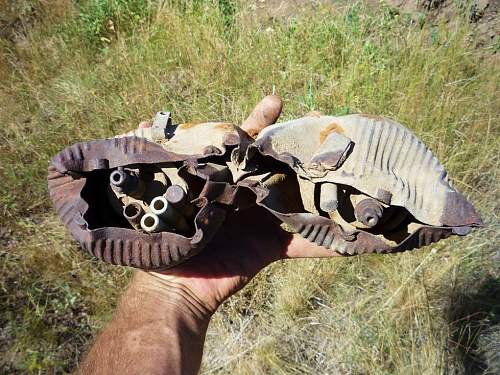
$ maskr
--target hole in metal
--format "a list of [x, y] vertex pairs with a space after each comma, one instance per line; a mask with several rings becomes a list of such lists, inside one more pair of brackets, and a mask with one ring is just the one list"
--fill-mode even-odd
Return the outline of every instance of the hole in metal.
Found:
[[139, 210], [137, 206], [132, 204], [130, 204], [126, 206], [124, 212], [127, 217], [135, 217], [139, 212]]
[[154, 227], [154, 226], [156, 223], [156, 221], [154, 217], [149, 216], [144, 219], [144, 225], [149, 228]]
[[162, 210], [164, 207], [164, 202], [161, 200], [156, 200], [153, 204], [154, 209], [157, 210]]

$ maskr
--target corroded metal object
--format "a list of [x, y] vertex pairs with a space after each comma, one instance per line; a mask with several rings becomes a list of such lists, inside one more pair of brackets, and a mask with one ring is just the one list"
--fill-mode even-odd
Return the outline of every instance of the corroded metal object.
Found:
[[[305, 212], [278, 211], [272, 212], [299, 233], [311, 241], [342, 254], [358, 254], [376, 252], [393, 252], [413, 249], [435, 242], [452, 234], [465, 235], [474, 227], [482, 225], [482, 221], [471, 204], [453, 188], [443, 167], [429, 149], [407, 128], [387, 118], [369, 115], [350, 115], [341, 117], [325, 116], [313, 116], [270, 126], [264, 129], [249, 147], [244, 162], [244, 168], [251, 169], [257, 154], [277, 160], [287, 165], [296, 173]], [[258, 202], [272, 211], [273, 203], [265, 199]]]
[[472, 205], [452, 186], [444, 169], [428, 148], [407, 128], [389, 119], [372, 115], [312, 116], [270, 126], [249, 134], [233, 124], [216, 122], [173, 125], [168, 112], [159, 112], [152, 126], [110, 139], [80, 143], [67, 148], [54, 157], [49, 167], [49, 191], [60, 217], [76, 240], [94, 256], [111, 263], [149, 269], [172, 267], [201, 251], [223, 224], [227, 210], [258, 205], [269, 211], [294, 231], [310, 241], [344, 255], [396, 252], [418, 248], [454, 234], [464, 235], [483, 223]]

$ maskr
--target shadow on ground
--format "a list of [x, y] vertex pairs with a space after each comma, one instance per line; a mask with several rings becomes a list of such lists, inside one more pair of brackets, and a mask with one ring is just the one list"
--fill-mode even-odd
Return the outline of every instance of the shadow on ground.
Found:
[[462, 359], [465, 373], [474, 375], [479, 374], [500, 374], [500, 279], [496, 277], [486, 278], [474, 291], [466, 291], [453, 295], [451, 302], [449, 320], [452, 330], [452, 346], [455, 347]]

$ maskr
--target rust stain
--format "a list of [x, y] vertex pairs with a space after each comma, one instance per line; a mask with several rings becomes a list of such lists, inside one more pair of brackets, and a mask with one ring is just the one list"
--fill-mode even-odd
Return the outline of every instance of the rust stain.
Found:
[[189, 123], [179, 124], [178, 127], [180, 129], [187, 129], [192, 128], [198, 125], [203, 124], [205, 124], [202, 122], [193, 122]]
[[226, 131], [230, 131], [234, 130], [234, 125], [231, 123], [219, 123], [214, 126], [215, 129], [220, 129]]
[[381, 115], [365, 114], [360, 114], [360, 116], [370, 119], [377, 120], [375, 121], [380, 121], [384, 120], [384, 117], [380, 116]]
[[249, 129], [245, 131], [247, 132], [247, 133], [251, 138], [256, 139], [257, 135], [258, 137], [259, 131], [258, 129]]
[[339, 124], [335, 122], [333, 122], [320, 132], [320, 143], [321, 145], [332, 132], [335, 132], [339, 134], [343, 134], [345, 132], [344, 131], [343, 127]]
[[[214, 125], [214, 129], [220, 129], [224, 131], [230, 131], [234, 129], [234, 125], [231, 123], [217, 123]], [[206, 125], [211, 123], [201, 122], [193, 122], [189, 123], [179, 124], [178, 128], [181, 129], [188, 129], [201, 125]]]

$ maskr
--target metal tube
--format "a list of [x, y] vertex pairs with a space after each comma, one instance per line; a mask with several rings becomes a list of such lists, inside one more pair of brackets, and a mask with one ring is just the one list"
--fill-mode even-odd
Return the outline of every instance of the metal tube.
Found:
[[144, 210], [140, 204], [136, 202], [133, 202], [128, 204], [123, 207], [123, 215], [135, 229], [140, 229], [141, 227], [140, 223], [141, 219], [144, 214]]
[[151, 201], [150, 206], [151, 212], [152, 212], [168, 222], [173, 224], [177, 220], [176, 217], [178, 214], [173, 207], [165, 198], [161, 196], [157, 196]]
[[113, 171], [110, 175], [110, 183], [112, 188], [118, 193], [126, 194], [131, 196], [138, 197], [142, 195], [144, 190], [144, 186], [142, 182], [136, 174], [130, 171], [124, 170], [122, 167]]
[[336, 184], [332, 183], [322, 183], [320, 186], [320, 198], [319, 196], [320, 204], [320, 209], [325, 212], [328, 213], [332, 212], [336, 210], [338, 206], [338, 189]]
[[185, 232], [189, 230], [189, 226], [185, 218], [180, 214], [176, 210], [171, 203], [168, 202], [166, 198], [162, 196], [158, 196], [151, 201], [150, 208], [152, 212], [157, 215], [180, 232]]
[[367, 198], [359, 201], [356, 205], [354, 209], [354, 213], [357, 220], [368, 227], [371, 228], [377, 225], [381, 220], [384, 213], [384, 208], [381, 203], [376, 200], [372, 198]]
[[147, 232], [152, 233], [162, 231], [169, 229], [165, 222], [162, 220], [156, 215], [152, 213], [146, 213], [142, 218], [140, 222], [140, 225], [143, 230]]
[[167, 188], [165, 195], [166, 200], [179, 212], [183, 215], [189, 219], [193, 218], [195, 213], [195, 209], [193, 205], [189, 201], [186, 193], [183, 188], [179, 185], [172, 185]]

